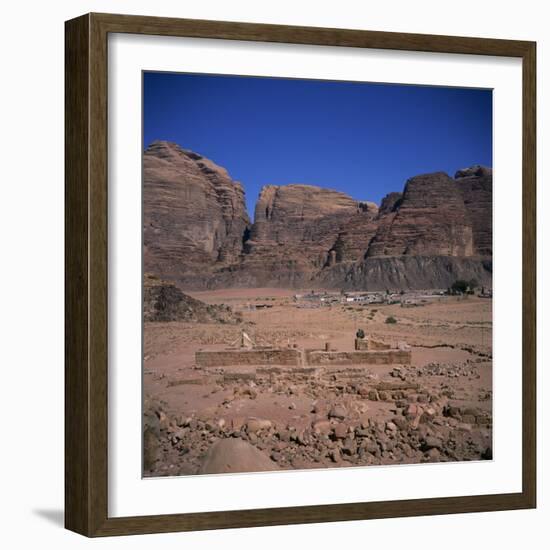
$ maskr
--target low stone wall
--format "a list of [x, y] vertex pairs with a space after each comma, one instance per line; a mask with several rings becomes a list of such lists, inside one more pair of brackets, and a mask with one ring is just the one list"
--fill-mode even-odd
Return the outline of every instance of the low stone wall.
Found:
[[302, 366], [302, 355], [300, 351], [295, 349], [253, 349], [251, 350], [232, 350], [210, 351], [197, 351], [195, 355], [195, 361], [198, 366], [205, 367], [218, 367], [233, 366], [256, 365], [269, 365]]
[[357, 351], [364, 350], [368, 350], [369, 348], [368, 343], [369, 345], [369, 343], [368, 339], [356, 338], [355, 341], [355, 350]]
[[391, 348], [391, 345], [380, 341], [374, 340], [370, 338], [361, 339], [356, 337], [355, 342], [355, 351], [365, 351], [388, 350]]
[[389, 350], [391, 347], [391, 345], [383, 342], [371, 339], [369, 339], [368, 342], [368, 349], [373, 351], [378, 350]]
[[272, 366], [311, 367], [334, 365], [389, 364], [411, 364], [411, 351], [400, 349], [377, 350], [341, 351], [307, 350], [303, 352], [296, 349], [254, 349], [247, 350], [197, 351], [195, 355], [195, 363], [201, 367], [249, 366]]
[[411, 350], [404, 350], [392, 349], [390, 350], [371, 351], [333, 352], [329, 352], [318, 350], [310, 350], [306, 352], [306, 364], [311, 365], [319, 366], [336, 365], [382, 364], [411, 364]]

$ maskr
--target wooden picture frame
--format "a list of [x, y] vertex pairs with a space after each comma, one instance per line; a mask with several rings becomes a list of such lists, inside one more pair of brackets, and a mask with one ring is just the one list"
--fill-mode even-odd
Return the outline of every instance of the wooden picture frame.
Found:
[[[66, 22], [65, 175], [66, 294], [65, 417], [65, 527], [87, 536], [101, 536], [291, 524], [534, 508], [536, 504], [536, 215], [535, 211], [536, 159], [536, 46], [535, 42], [350, 30], [103, 14], [88, 14]], [[109, 33], [120, 33], [316, 45], [514, 57], [521, 59], [523, 75], [523, 182], [523, 311], [522, 418], [523, 434], [522, 491], [518, 493], [311, 506], [132, 517], [108, 517], [108, 418], [107, 395], [108, 363], [107, 342], [108, 306], [107, 121], [107, 38]]]

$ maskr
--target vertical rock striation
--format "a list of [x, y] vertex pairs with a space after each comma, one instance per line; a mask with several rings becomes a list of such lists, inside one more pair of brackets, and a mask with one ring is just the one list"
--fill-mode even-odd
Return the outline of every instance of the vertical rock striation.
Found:
[[145, 271], [167, 278], [189, 278], [207, 276], [209, 270], [237, 262], [243, 247], [243, 236], [250, 223], [246, 210], [242, 185], [232, 180], [226, 170], [198, 154], [184, 149], [175, 144], [163, 141], [156, 141], [149, 146], [143, 155], [143, 235]]
[[232, 180], [226, 170], [200, 155], [169, 142], [158, 141], [151, 144], [143, 155], [143, 230], [145, 271], [166, 279], [175, 280], [189, 288], [240, 286], [320, 286], [340, 288], [408, 288], [447, 287], [457, 278], [475, 278], [483, 284], [490, 284], [492, 273], [492, 170], [478, 165], [458, 171], [453, 179], [443, 172], [419, 175], [408, 180], [402, 193], [393, 192], [384, 197], [379, 207], [374, 203], [356, 200], [342, 192], [305, 184], [271, 185], [264, 186], [256, 203], [254, 224], [250, 224], [246, 211], [242, 184]]
[[472, 227], [461, 191], [454, 180], [441, 171], [436, 173], [416, 176], [407, 181], [403, 195], [388, 213], [382, 215], [379, 228], [368, 249], [367, 257], [412, 255], [421, 256], [444, 256], [467, 257], [472, 256], [474, 252]]
[[492, 256], [492, 169], [477, 165], [470, 168], [457, 171], [455, 178], [463, 196], [464, 203], [469, 215], [470, 221], [472, 226], [474, 250], [475, 254], [481, 256]]

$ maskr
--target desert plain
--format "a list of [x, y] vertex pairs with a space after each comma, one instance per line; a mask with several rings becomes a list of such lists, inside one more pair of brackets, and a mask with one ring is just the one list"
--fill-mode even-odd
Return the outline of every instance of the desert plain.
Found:
[[[312, 291], [280, 288], [231, 289], [187, 292], [194, 300], [189, 307], [208, 305], [225, 315], [190, 316], [190, 321], [144, 322], [144, 476], [168, 476], [235, 472], [409, 464], [414, 463], [492, 459], [492, 298], [471, 295], [450, 296], [430, 290], [399, 295], [394, 303], [357, 303], [330, 291], [332, 303], [306, 299]], [[385, 364], [253, 365], [205, 366], [197, 363], [196, 351], [235, 351], [245, 343], [254, 348], [354, 351], [356, 334], [361, 329], [366, 338], [394, 347], [399, 343], [410, 350], [410, 362]]]

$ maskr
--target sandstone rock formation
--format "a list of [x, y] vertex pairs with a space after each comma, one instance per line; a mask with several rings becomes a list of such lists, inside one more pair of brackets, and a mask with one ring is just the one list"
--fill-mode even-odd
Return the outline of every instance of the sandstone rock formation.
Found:
[[350, 216], [340, 227], [337, 238], [329, 252], [329, 256], [327, 268], [337, 263], [361, 261], [364, 257], [377, 230], [379, 210], [377, 204], [370, 202], [361, 202], [356, 213]]
[[386, 288], [446, 288], [458, 278], [476, 278], [481, 284], [490, 285], [492, 276], [492, 169], [479, 166], [458, 170], [454, 179], [442, 172], [415, 176], [408, 180], [403, 191], [389, 193], [378, 206], [372, 202], [359, 201], [339, 191], [304, 184], [268, 185], [263, 188], [256, 204], [254, 224], [250, 223], [245, 207], [243, 186], [231, 179], [225, 170], [198, 154], [167, 142], [155, 142], [144, 152], [144, 271], [178, 282], [185, 288], [207, 288], [235, 286], [321, 286], [339, 288], [381, 289]]
[[379, 214], [380, 216], [391, 213], [398, 207], [404, 193], [398, 192], [390, 192], [382, 199], [381, 204], [379, 210]]
[[378, 210], [375, 205], [368, 206], [340, 192], [309, 185], [293, 184], [284, 186], [267, 185], [262, 189], [255, 210], [255, 217], [249, 237], [245, 244], [245, 253], [241, 270], [260, 278], [268, 276], [272, 282], [276, 276], [281, 278], [274, 283], [297, 285], [304, 284], [325, 266], [334, 263], [338, 254], [342, 254], [346, 245], [342, 242], [335, 246], [340, 230], [350, 223], [351, 219], [372, 219], [369, 209]]
[[456, 182], [443, 172], [421, 175], [408, 179], [399, 205], [383, 216], [376, 234], [368, 249], [367, 256], [441, 256], [468, 257], [473, 255], [473, 231], [461, 191]]
[[474, 166], [474, 167], [457, 171], [455, 178], [462, 193], [465, 206], [468, 212], [472, 227], [474, 250], [475, 254], [482, 256], [492, 256], [492, 170], [488, 168], [480, 166]]
[[183, 278], [194, 275], [200, 275], [214, 266], [221, 266], [235, 263], [242, 251], [243, 237], [249, 225], [244, 199], [244, 191], [241, 184], [232, 180], [225, 169], [196, 153], [183, 149], [178, 145], [163, 141], [156, 141], [149, 146], [143, 155], [143, 223], [144, 267], [146, 272], [153, 273], [165, 278]]

